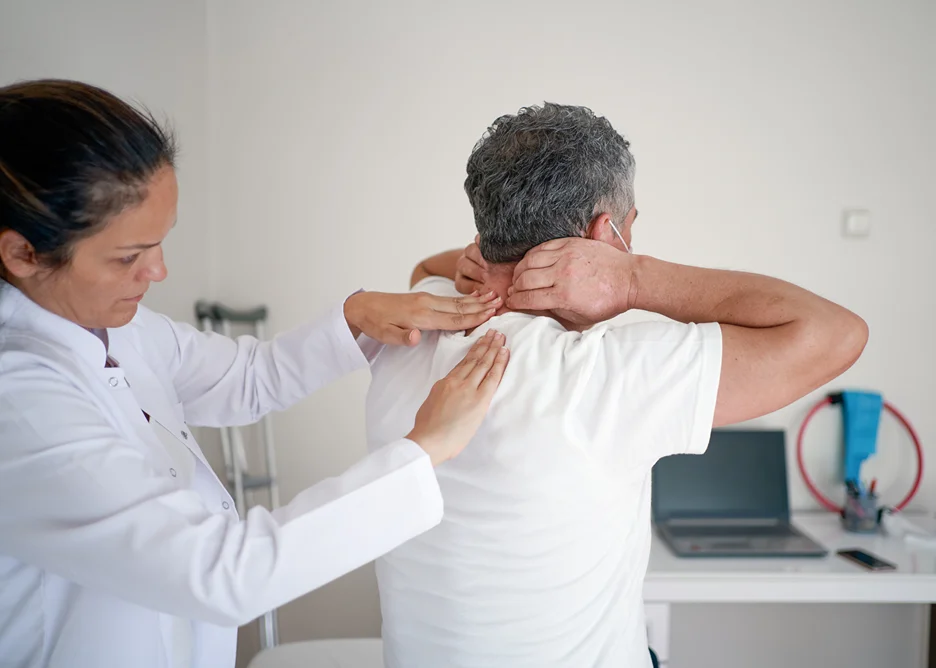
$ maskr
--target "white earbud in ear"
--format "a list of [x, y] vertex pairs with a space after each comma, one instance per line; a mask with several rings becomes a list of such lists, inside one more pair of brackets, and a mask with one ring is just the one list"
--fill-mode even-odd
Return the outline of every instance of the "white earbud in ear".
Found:
[[626, 252], [631, 254], [631, 250], [627, 243], [624, 239], [621, 233], [617, 227], [609, 217], [608, 221], [617, 236], [623, 245]]

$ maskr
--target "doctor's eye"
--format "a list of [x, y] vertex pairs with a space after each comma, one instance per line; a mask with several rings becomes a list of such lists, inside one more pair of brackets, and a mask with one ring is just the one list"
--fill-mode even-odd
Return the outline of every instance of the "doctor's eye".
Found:
[[139, 254], [134, 254], [129, 256], [123, 257], [118, 260], [121, 264], [130, 265], [134, 263], [139, 256]]

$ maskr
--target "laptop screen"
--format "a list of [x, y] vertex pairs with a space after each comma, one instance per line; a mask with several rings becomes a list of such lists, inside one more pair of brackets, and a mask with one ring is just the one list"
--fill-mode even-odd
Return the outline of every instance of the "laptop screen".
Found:
[[652, 505], [654, 522], [660, 522], [676, 518], [779, 518], [787, 520], [789, 516], [784, 430], [713, 430], [707, 452], [702, 455], [677, 455], [666, 457], [657, 462], [652, 471]]

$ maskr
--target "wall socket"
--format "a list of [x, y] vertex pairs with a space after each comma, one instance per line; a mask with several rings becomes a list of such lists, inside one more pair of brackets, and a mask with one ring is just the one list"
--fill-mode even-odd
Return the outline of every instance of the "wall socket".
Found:
[[871, 219], [869, 210], [859, 209], [848, 209], [843, 212], [843, 225], [842, 232], [843, 236], [851, 238], [864, 238], [870, 236], [871, 226]]

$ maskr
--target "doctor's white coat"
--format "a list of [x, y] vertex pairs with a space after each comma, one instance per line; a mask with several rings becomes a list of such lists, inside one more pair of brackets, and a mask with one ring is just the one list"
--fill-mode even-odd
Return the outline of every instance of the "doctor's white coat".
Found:
[[[141, 307], [130, 325], [109, 331], [110, 351], [94, 334], [43, 309], [7, 283], [0, 281], [0, 668], [159, 668], [185, 664], [194, 668], [232, 668], [237, 626], [364, 564], [439, 523], [443, 503], [429, 457], [411, 441], [402, 440], [378, 450], [340, 476], [311, 487], [276, 512], [255, 507], [239, 520], [231, 497], [207, 463], [187, 424], [217, 426], [250, 423], [271, 410], [282, 410], [336, 378], [368, 364], [347, 328], [340, 306], [320, 320], [285, 333], [268, 342], [206, 334]], [[104, 368], [108, 351], [121, 367]]]

